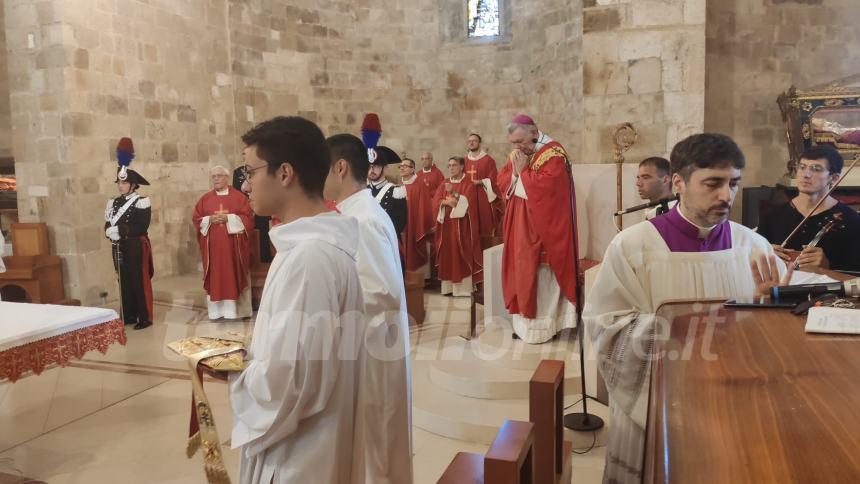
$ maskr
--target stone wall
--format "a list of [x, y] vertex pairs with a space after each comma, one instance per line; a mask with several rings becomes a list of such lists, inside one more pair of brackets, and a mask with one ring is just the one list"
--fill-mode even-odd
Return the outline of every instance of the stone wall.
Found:
[[492, 154], [500, 161], [508, 150], [504, 125], [517, 112], [533, 113], [542, 128], [578, 153], [581, 82], [579, 59], [581, 32], [581, 4], [577, 1], [518, 1], [507, 7], [509, 16], [504, 39], [493, 42], [467, 40], [461, 0], [402, 2], [380, 0], [319, 2], [291, 0], [265, 3], [231, 2], [231, 39], [239, 132], [272, 115], [296, 112], [317, 122], [328, 133], [358, 131], [364, 113], [379, 113], [384, 133], [381, 143], [417, 158], [422, 150], [432, 150], [441, 168], [447, 156], [464, 153], [466, 136], [474, 130], [482, 134]]
[[588, 163], [613, 162], [612, 129], [619, 123], [631, 121], [640, 134], [639, 142], [626, 154], [626, 162], [637, 162], [648, 156], [668, 154], [674, 144], [686, 136], [704, 128], [705, 55], [705, 0], [586, 0], [583, 19], [583, 160]]
[[[507, 2], [505, 36], [494, 42], [465, 39], [465, 19], [450, 14], [462, 10], [456, 2], [367, 0], [334, 0], [322, 3], [308, 0], [193, 0], [185, 2], [117, 0], [79, 0], [72, 8], [63, 0], [6, 1], [5, 33], [9, 39], [8, 72], [14, 153], [20, 182], [19, 202], [21, 221], [43, 221], [51, 227], [52, 249], [64, 258], [68, 294], [90, 304], [98, 303], [103, 290], [116, 297], [107, 241], [101, 234], [105, 201], [115, 195], [113, 151], [119, 137], [132, 136], [138, 154], [133, 166], [153, 184], [140, 190], [153, 200], [152, 237], [158, 276], [196, 272], [199, 259], [189, 216], [194, 203], [207, 186], [207, 168], [215, 164], [239, 165], [238, 135], [258, 122], [278, 114], [299, 114], [318, 122], [327, 133], [358, 132], [363, 114], [373, 111], [380, 115], [385, 133], [382, 142], [416, 158], [421, 150], [433, 150], [441, 168], [449, 155], [464, 153], [467, 133], [479, 131], [500, 163], [508, 149], [504, 124], [517, 112], [531, 112], [544, 130], [567, 145], [575, 157], [579, 149], [581, 78], [581, 3], [562, 0]], [[0, 141], [2, 145], [2, 105], [0, 101]]]
[[705, 123], [707, 129], [728, 134], [737, 140], [747, 157], [747, 168], [744, 175], [743, 186], [773, 185], [785, 173], [788, 154], [780, 112], [776, 102], [777, 96], [792, 85], [805, 88], [860, 73], [860, 58], [852, 55], [852, 48], [860, 43], [856, 22], [860, 17], [860, 3], [852, 0], [727, 0], [708, 2], [707, 21], [707, 81]]
[[5, 24], [5, 7], [4, 2], [0, 2], [0, 158], [12, 157], [12, 136], [10, 104], [9, 85], [7, 71], [6, 33], [3, 27]]
[[229, 58], [226, 0], [197, 0], [182, 2], [139, 2], [131, 0], [77, 0], [73, 7], [61, 0], [32, 1], [16, 0], [6, 2], [6, 32], [10, 50], [9, 67], [14, 152], [19, 180], [19, 209], [21, 220], [46, 222], [51, 229], [52, 249], [63, 257], [67, 293], [87, 304], [97, 303], [103, 290], [116, 297], [116, 287], [110, 265], [109, 244], [103, 233], [105, 202], [116, 195], [114, 150], [119, 137], [132, 136], [137, 154], [132, 166], [153, 184], [140, 190], [152, 198], [153, 216], [150, 234], [154, 245], [156, 274], [190, 273], [197, 269], [196, 243], [190, 217], [194, 202], [208, 187], [208, 164], [236, 164], [237, 154]]

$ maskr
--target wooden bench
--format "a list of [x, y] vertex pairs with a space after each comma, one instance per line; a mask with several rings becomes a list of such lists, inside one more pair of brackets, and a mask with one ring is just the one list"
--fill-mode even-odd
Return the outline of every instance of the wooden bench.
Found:
[[558, 360], [542, 360], [529, 382], [529, 418], [535, 425], [535, 484], [558, 484], [571, 482], [571, 458], [572, 442], [563, 440], [564, 375], [565, 362]]
[[[457, 454], [438, 482], [445, 484], [520, 484], [524, 483], [545, 484], [571, 484], [571, 462], [572, 442], [563, 440], [564, 361], [543, 360], [531, 378], [529, 386], [529, 404], [530, 422], [505, 421], [486, 455], [462, 452]], [[526, 425], [530, 429], [526, 436]]]
[[534, 484], [534, 423], [508, 420], [504, 422], [491, 446], [484, 457], [479, 454], [461, 452], [456, 455], [438, 482], [442, 484]]
[[404, 276], [407, 310], [410, 324], [422, 325], [426, 315], [424, 300], [424, 273], [416, 271], [405, 271]]

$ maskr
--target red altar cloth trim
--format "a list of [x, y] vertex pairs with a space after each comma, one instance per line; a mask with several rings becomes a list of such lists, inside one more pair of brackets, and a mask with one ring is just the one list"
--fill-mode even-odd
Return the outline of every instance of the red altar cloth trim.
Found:
[[15, 347], [0, 352], [0, 380], [8, 379], [13, 383], [23, 375], [31, 371], [38, 375], [48, 366], [54, 364], [64, 367], [73, 359], [81, 359], [88, 351], [97, 350], [104, 354], [112, 343], [119, 343], [124, 346], [127, 340], [123, 323], [121, 319], [115, 319], [110, 321], [72, 331]]

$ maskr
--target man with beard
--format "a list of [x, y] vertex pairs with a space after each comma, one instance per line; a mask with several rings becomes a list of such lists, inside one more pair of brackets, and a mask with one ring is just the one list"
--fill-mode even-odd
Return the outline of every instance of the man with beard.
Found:
[[498, 172], [495, 160], [482, 149], [482, 137], [476, 133], [471, 133], [467, 140], [466, 172], [470, 180], [478, 189], [479, 232], [482, 237], [490, 237], [501, 233], [501, 225], [504, 204], [499, 194], [497, 182]]
[[680, 202], [667, 213], [645, 222], [634, 225], [616, 235], [607, 249], [585, 308], [583, 317], [598, 353], [598, 366], [610, 394], [611, 422], [603, 482], [640, 483], [642, 477], [651, 354], [658, 325], [655, 313], [662, 303], [674, 299], [735, 298], [766, 294], [772, 286], [788, 282], [790, 274], [766, 240], [752, 230], [728, 220], [728, 214], [738, 190], [745, 159], [739, 147], [726, 135], [705, 133], [691, 136], [678, 143], [671, 152], [672, 181], [675, 192], [681, 195]]

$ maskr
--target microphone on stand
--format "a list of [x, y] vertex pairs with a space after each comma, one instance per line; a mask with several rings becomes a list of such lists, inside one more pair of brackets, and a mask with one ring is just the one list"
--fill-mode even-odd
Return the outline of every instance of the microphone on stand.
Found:
[[635, 206], [619, 211], [614, 213], [614, 216], [618, 216], [627, 214], [650, 208], [660, 205], [664, 204], [668, 205], [669, 201], [670, 202], [679, 200], [680, 195], [676, 194], [671, 197], [658, 200]]

